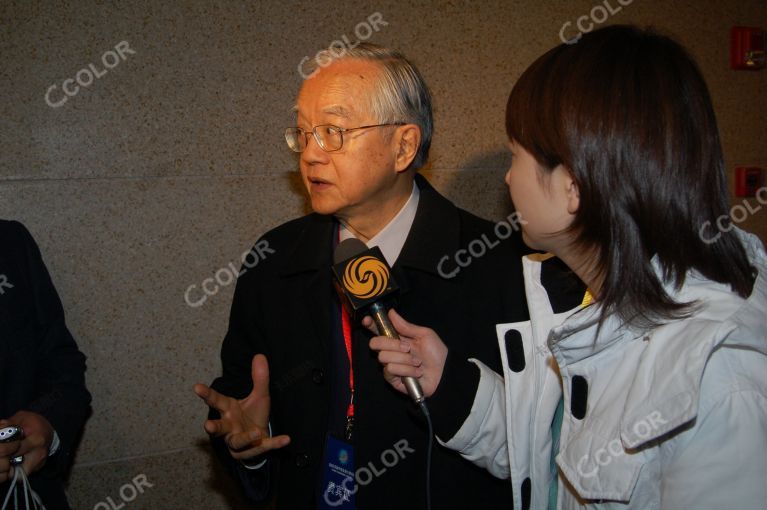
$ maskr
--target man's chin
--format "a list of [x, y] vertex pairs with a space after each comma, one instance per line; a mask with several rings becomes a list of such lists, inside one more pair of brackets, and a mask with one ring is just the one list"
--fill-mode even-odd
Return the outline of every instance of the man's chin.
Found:
[[328, 203], [325, 201], [311, 199], [311, 205], [312, 209], [315, 213], [323, 215], [335, 215], [339, 212], [340, 208], [339, 204]]

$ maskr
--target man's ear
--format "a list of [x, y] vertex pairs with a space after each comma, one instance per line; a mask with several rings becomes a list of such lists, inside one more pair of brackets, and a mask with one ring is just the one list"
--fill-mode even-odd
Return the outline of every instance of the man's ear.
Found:
[[566, 184], [567, 208], [568, 213], [575, 214], [579, 210], [580, 202], [580, 194], [578, 185], [572, 173], [566, 169], [567, 175], [565, 183]]
[[394, 137], [396, 153], [395, 158], [395, 170], [399, 173], [405, 171], [410, 165], [414, 159], [420, 146], [421, 135], [420, 128], [414, 124], [406, 124], [398, 127]]

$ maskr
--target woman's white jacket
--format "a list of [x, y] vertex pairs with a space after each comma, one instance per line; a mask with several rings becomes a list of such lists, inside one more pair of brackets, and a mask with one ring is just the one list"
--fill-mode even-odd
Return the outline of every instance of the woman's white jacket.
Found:
[[565, 406], [556, 463], [559, 473], [557, 508], [706, 509], [767, 509], [767, 257], [759, 238], [739, 232], [758, 277], [751, 295], [743, 300], [726, 287], [690, 272], [681, 290], [666, 289], [677, 301], [698, 301], [698, 309], [689, 319], [677, 320], [645, 332], [621, 326], [615, 317], [608, 318], [597, 335], [597, 305], [562, 310], [563, 299], [551, 299], [546, 269], [560, 262], [552, 257], [530, 256], [524, 259], [525, 283], [531, 321], [496, 326], [504, 368], [503, 378], [473, 358], [482, 375], [469, 416], [455, 435], [442, 443], [500, 478], [511, 478], [515, 509], [547, 509], [551, 479], [552, 421], [561, 398]]

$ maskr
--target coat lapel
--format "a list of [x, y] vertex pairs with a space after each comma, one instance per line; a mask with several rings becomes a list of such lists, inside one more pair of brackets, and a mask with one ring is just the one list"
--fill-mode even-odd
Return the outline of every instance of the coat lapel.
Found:
[[322, 346], [323, 354], [327, 354], [330, 325], [330, 299], [332, 295], [331, 265], [336, 223], [331, 216], [312, 214], [305, 230], [299, 235], [293, 248], [284, 261], [279, 271], [281, 278], [289, 279], [298, 278], [303, 282], [299, 286], [303, 291], [298, 300], [312, 326], [308, 329], [314, 332], [318, 344]]
[[[330, 325], [330, 300], [333, 292], [331, 266], [337, 223], [332, 216], [313, 214], [279, 269], [281, 278], [299, 278], [303, 281], [300, 302], [313, 326], [312, 330], [327, 354]], [[416, 175], [415, 179], [421, 193], [416, 216], [399, 257], [393, 268], [394, 275], [402, 295], [409, 293], [410, 287], [407, 276], [407, 270], [423, 271], [442, 279], [438, 270], [439, 261], [445, 256], [452, 257], [460, 247], [459, 211], [452, 203], [443, 197], [421, 175]]]
[[399, 285], [401, 294], [407, 294], [410, 289], [404, 268], [419, 270], [443, 279], [440, 275], [438, 269], [440, 261], [445, 256], [452, 258], [461, 247], [460, 228], [460, 220], [458, 209], [449, 201], [438, 193], [423, 176], [417, 174], [415, 179], [420, 191], [420, 198], [415, 218], [402, 250], [393, 269]]

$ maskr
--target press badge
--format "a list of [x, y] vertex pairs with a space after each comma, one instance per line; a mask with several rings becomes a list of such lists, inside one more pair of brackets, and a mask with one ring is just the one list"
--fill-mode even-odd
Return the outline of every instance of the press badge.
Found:
[[333, 509], [354, 510], [355, 506], [354, 453], [352, 445], [328, 435], [326, 441], [325, 454], [322, 464], [324, 472], [322, 486], [322, 492], [319, 505], [319, 509]]

